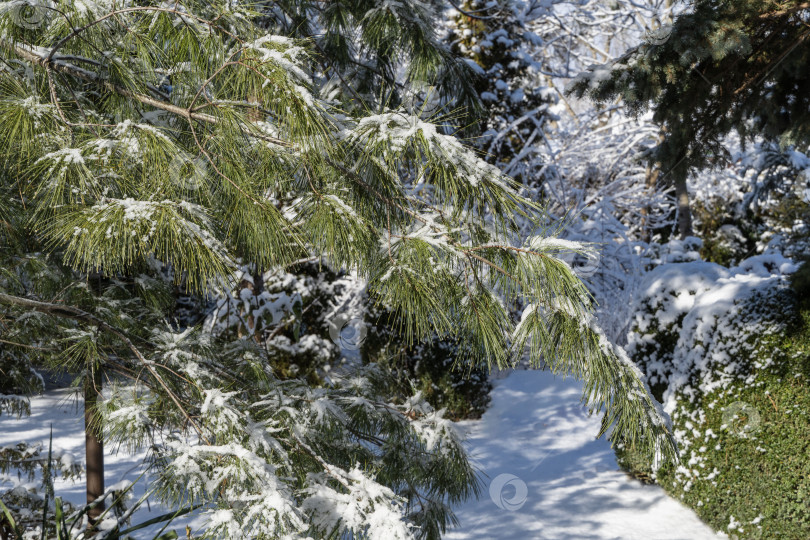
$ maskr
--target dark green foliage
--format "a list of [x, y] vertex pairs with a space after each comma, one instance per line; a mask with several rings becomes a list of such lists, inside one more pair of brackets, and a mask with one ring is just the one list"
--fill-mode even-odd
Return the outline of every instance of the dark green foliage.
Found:
[[0, 413], [21, 414], [29, 412], [27, 396], [42, 391], [43, 387], [39, 374], [32, 368], [27, 357], [18, 355], [14, 350], [14, 345], [0, 344]]
[[[671, 324], [662, 325], [654, 316], [649, 323], [656, 329], [655, 338], [635, 347], [632, 353], [633, 359], [647, 375], [651, 393], [660, 403], [663, 399], [663, 395], [667, 388], [666, 378], [670, 374], [669, 370], [665, 370], [662, 377], [650, 377], [649, 372], [645, 369], [647, 361], [651, 359], [661, 360], [665, 363], [670, 362], [678, 342], [680, 326], [687, 313], [679, 313], [677, 317]], [[647, 303], [641, 305], [642, 310], [651, 308]]]
[[[340, 360], [340, 350], [330, 339], [328, 322], [325, 317], [330, 305], [330, 301], [337, 296], [345, 293], [346, 284], [340, 281], [341, 275], [326, 266], [315, 263], [308, 263], [290, 269], [289, 275], [282, 273], [265, 282], [264, 287], [270, 294], [283, 292], [294, 295], [294, 289], [306, 291], [300, 297], [300, 305], [295, 302], [288, 320], [274, 326], [274, 339], [265, 342], [268, 353], [268, 359], [280, 378], [302, 378], [314, 384], [319, 383], [323, 375], [323, 367]], [[284, 346], [288, 343], [300, 343], [304, 336], [315, 336], [319, 338], [317, 348], [308, 349]]]
[[701, 259], [728, 267], [732, 267], [747, 257], [756, 253], [756, 240], [758, 236], [757, 224], [761, 219], [742, 220], [733, 214], [733, 208], [729, 208], [727, 201], [713, 200], [706, 203], [698, 202], [692, 205], [693, 216], [695, 220], [696, 233], [703, 241], [700, 251]]
[[460, 351], [456, 340], [435, 338], [407, 347], [400, 331], [400, 323], [393, 314], [385, 310], [373, 309], [366, 313], [368, 329], [361, 351], [364, 362], [375, 362], [392, 371], [400, 385], [398, 393], [407, 396], [417, 390], [435, 409], [445, 409], [445, 416], [455, 420], [480, 417], [488, 406], [491, 387], [487, 370], [477, 367], [466, 367], [458, 359]]
[[331, 340], [328, 317], [334, 299], [345, 297], [354, 283], [344, 273], [336, 272], [324, 264], [306, 262], [283, 269], [249, 273], [245, 267], [233, 293], [218, 299], [215, 306], [209, 310], [209, 318], [206, 323], [221, 340], [252, 339], [263, 349], [270, 367], [280, 379], [301, 378], [316, 386], [322, 383], [324, 370], [340, 359], [340, 348]]

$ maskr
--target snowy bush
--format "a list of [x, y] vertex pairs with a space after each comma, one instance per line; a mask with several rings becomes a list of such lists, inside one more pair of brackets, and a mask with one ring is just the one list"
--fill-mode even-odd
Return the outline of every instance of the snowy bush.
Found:
[[668, 491], [693, 507], [706, 522], [738, 538], [806, 538], [810, 529], [806, 499], [810, 469], [802, 458], [810, 432], [810, 388], [806, 385], [810, 370], [810, 312], [799, 307], [799, 298], [789, 285], [789, 278], [797, 271], [797, 264], [777, 254], [754, 256], [729, 269], [703, 261], [663, 264], [647, 274], [628, 339], [628, 351], [643, 370], [666, 411], [670, 413], [681, 454], [680, 464], [652, 471], [635, 458], [632, 447], [619, 450], [620, 462], [637, 475], [654, 477]]
[[[42, 531], [43, 522], [50, 534], [54, 533], [55, 518], [57, 511], [69, 513], [74, 510], [72, 504], [54, 501], [53, 479], [57, 477], [68, 479], [76, 479], [82, 474], [83, 468], [71, 453], [58, 450], [54, 451], [52, 446], [46, 449], [40, 444], [29, 444], [23, 441], [13, 445], [0, 446], [0, 484], [10, 484], [14, 487], [0, 492], [0, 537], [13, 539], [45, 537]], [[30, 482], [36, 478], [42, 480], [42, 490], [32, 488]], [[20, 480], [24, 475], [29, 482], [28, 487], [15, 482], [12, 479]]]

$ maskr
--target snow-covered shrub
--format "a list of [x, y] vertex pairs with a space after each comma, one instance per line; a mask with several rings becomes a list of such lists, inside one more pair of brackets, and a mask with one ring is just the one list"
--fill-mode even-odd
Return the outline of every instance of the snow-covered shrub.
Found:
[[[0, 501], [3, 505], [0, 509], [0, 533], [4, 539], [9, 538], [16, 540], [33, 540], [41, 537], [41, 526], [43, 518], [42, 512], [45, 501], [43, 497], [34, 490], [28, 490], [20, 485], [0, 495]], [[51, 510], [46, 517], [46, 521], [53, 523], [53, 513]], [[10, 515], [4, 515], [7, 510]]]
[[627, 352], [643, 369], [655, 397], [661, 401], [674, 367], [674, 358], [681, 332], [681, 324], [694, 303], [697, 296], [710, 289], [713, 283], [725, 273], [722, 267], [712, 263], [698, 262], [668, 264], [659, 267], [646, 276], [644, 282], [640, 288], [642, 296], [636, 308], [628, 341]]
[[810, 311], [802, 307], [788, 280], [798, 266], [777, 253], [748, 258], [732, 269], [701, 261], [664, 264], [647, 274], [628, 339], [628, 351], [646, 374], [654, 392], [671, 416], [681, 455], [680, 464], [651, 471], [635, 458], [632, 447], [619, 450], [620, 462], [637, 475], [654, 477], [665, 489], [695, 509], [702, 518], [716, 528], [739, 538], [807, 538], [810, 530], [807, 495], [810, 490], [810, 466], [805, 459], [810, 432], [810, 329]]
[[702, 200], [696, 199], [692, 206], [695, 232], [703, 241], [700, 253], [702, 260], [716, 263], [725, 266], [731, 266], [756, 252], [756, 241], [761, 233], [757, 226], [759, 220], [742, 218], [735, 210], [740, 206], [732, 204], [727, 200], [721, 199]]
[[257, 274], [244, 269], [240, 272], [234, 289], [218, 296], [214, 307], [206, 321], [206, 328], [218, 337], [252, 337], [265, 351], [276, 376], [282, 378], [302, 378], [313, 384], [319, 384], [332, 365], [340, 359], [340, 348], [330, 336], [330, 322], [344, 310], [346, 304], [356, 300], [361, 293], [362, 283], [344, 272], [335, 272], [327, 264], [303, 263], [287, 269], [278, 269]]

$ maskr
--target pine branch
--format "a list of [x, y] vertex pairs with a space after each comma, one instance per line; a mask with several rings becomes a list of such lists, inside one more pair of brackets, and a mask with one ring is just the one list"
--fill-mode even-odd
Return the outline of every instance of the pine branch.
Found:
[[[141, 103], [170, 113], [183, 118], [189, 121], [193, 120], [210, 124], [218, 124], [220, 119], [208, 114], [197, 112], [146, 96], [126, 89], [101, 78], [97, 73], [83, 69], [58, 59], [50, 58], [50, 55], [41, 55], [34, 52], [33, 47], [26, 44], [29, 48], [10, 43], [4, 39], [0, 39], [0, 46], [10, 49], [19, 56], [32, 63], [46, 68], [50, 67], [57, 71], [100, 86], [121, 96], [133, 99]], [[252, 131], [244, 131], [248, 135], [282, 147], [291, 148], [295, 146], [291, 143], [278, 138], [256, 133]]]

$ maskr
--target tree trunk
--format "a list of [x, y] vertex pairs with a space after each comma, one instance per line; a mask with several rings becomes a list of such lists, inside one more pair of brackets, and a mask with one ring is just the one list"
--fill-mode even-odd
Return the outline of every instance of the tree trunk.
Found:
[[[257, 263], [254, 268], [254, 271], [252, 275], [253, 281], [253, 294], [256, 300], [258, 306], [258, 297], [263, 293], [264, 289], [263, 272]], [[262, 343], [262, 337], [259, 331], [259, 321], [255, 320], [254, 316], [251, 314], [249, 318], [250, 323], [253, 329], [253, 334], [254, 340], [258, 343]]]
[[[85, 406], [86, 474], [86, 498], [88, 505], [104, 494], [104, 463], [103, 444], [98, 422], [93, 420], [96, 413], [96, 406], [100, 396], [102, 383], [101, 372], [97, 365], [88, 367], [89, 372], [85, 379], [85, 386], [84, 390]], [[88, 512], [89, 522], [89, 528], [95, 529], [98, 518], [106, 506], [102, 503], [97, 505]]]
[[682, 239], [693, 234], [692, 227], [692, 220], [686, 175], [676, 175], [675, 181], [675, 192], [677, 201], [678, 219], [677, 223], [679, 236]]

